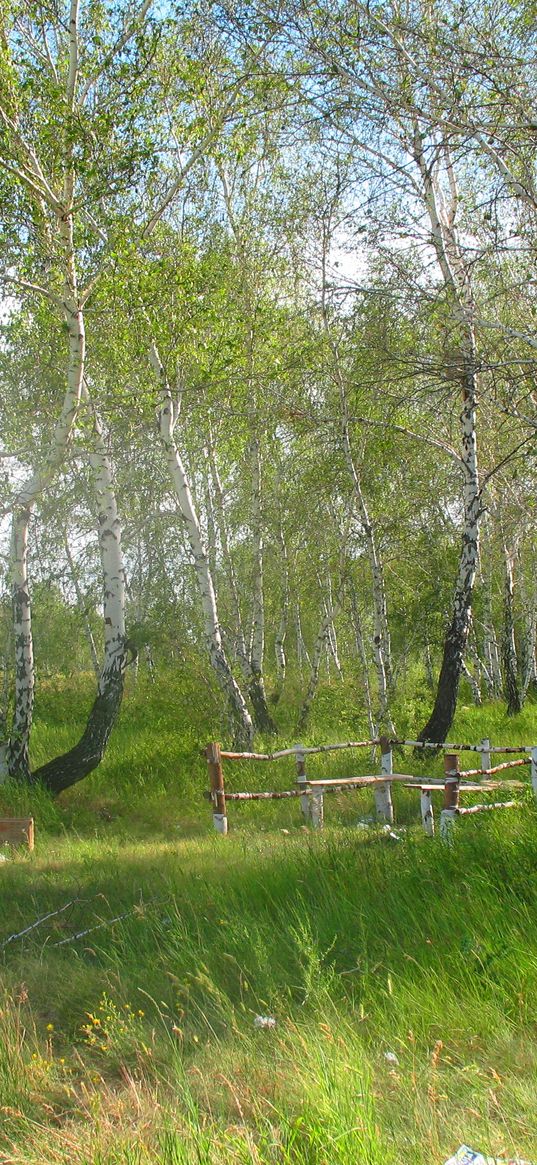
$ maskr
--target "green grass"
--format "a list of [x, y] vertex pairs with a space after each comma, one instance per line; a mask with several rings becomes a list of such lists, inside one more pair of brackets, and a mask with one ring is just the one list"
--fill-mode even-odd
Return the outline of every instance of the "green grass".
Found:
[[[297, 803], [229, 808], [233, 831], [226, 840], [212, 833], [209, 807], [199, 796], [207, 780], [197, 747], [218, 731], [201, 710], [179, 740], [173, 730], [175, 707], [162, 708], [162, 692], [142, 691], [129, 701], [109, 756], [99, 773], [54, 804], [41, 794], [2, 790], [3, 806], [36, 812], [37, 850], [0, 865], [0, 943], [49, 913], [51, 917], [3, 947], [0, 1010], [0, 1162], [24, 1165], [150, 1165], [440, 1165], [463, 1140], [487, 1152], [537, 1161], [537, 812], [528, 793], [525, 810], [462, 821], [452, 847], [424, 837], [418, 826], [415, 794], [395, 790], [397, 816], [408, 826], [403, 842], [353, 828], [357, 815], [370, 809], [368, 793], [331, 798], [322, 836], [303, 832]], [[461, 710], [452, 736], [520, 743], [537, 737], [533, 707], [514, 722], [503, 721], [498, 707]], [[235, 787], [292, 783], [292, 767], [237, 766]], [[318, 758], [315, 771], [325, 774], [368, 770], [370, 759]], [[36, 751], [54, 742], [54, 719], [45, 706], [37, 724]], [[77, 731], [67, 692], [56, 726], [61, 739]], [[253, 1020], [259, 1014], [277, 1018], [274, 1030], [256, 1030]], [[345, 737], [350, 726], [346, 721], [316, 738]], [[417, 763], [409, 756], [396, 762], [412, 771]]]

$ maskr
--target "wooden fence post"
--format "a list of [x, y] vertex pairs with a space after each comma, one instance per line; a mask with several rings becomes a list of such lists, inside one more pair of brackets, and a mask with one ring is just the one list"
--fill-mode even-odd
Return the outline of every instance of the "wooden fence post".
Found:
[[306, 771], [306, 766], [304, 746], [300, 745], [295, 745], [296, 774], [296, 781], [299, 787], [303, 792], [300, 799], [302, 813], [306, 823], [310, 823], [310, 797], [304, 793], [308, 786]]
[[213, 806], [213, 823], [216, 831], [223, 835], [227, 835], [228, 829], [228, 824], [226, 812], [225, 790], [221, 756], [220, 743], [212, 742], [206, 747], [206, 754], [208, 765], [211, 795]]
[[446, 754], [444, 758], [445, 779], [444, 794], [444, 807], [441, 814], [441, 823], [440, 828], [441, 836], [444, 841], [450, 841], [453, 825], [456, 819], [459, 805], [460, 763], [458, 754]]
[[434, 815], [431, 791], [422, 789], [420, 800], [422, 822], [424, 830], [428, 836], [434, 836], [435, 829], [434, 822]]
[[533, 747], [531, 751], [531, 781], [535, 797], [537, 798], [537, 747]]
[[[374, 794], [377, 820], [383, 820], [393, 825], [394, 817], [391, 789], [391, 782], [387, 781], [374, 788]], [[381, 775], [390, 776], [393, 772], [393, 764], [391, 743], [388, 737], [380, 736], [381, 760]]]
[[490, 751], [491, 743], [489, 738], [483, 738], [481, 742], [481, 768], [484, 770], [491, 768], [491, 756]]

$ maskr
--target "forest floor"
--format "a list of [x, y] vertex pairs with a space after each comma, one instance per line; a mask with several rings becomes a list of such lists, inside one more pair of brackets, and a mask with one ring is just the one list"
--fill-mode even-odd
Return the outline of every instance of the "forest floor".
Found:
[[[194, 761], [195, 785], [131, 791], [105, 796], [106, 772], [53, 804], [34, 795], [38, 842], [32, 855], [20, 853], [0, 865], [2, 988], [0, 1000], [0, 1162], [29, 1165], [218, 1165], [440, 1165], [463, 1142], [493, 1155], [537, 1161], [537, 815], [530, 790], [523, 794], [525, 809], [461, 822], [452, 847], [423, 836], [415, 793], [393, 793], [403, 838], [396, 842], [375, 829], [356, 830], [356, 818], [369, 809], [366, 794], [333, 799], [322, 835], [303, 831], [296, 803], [232, 809], [232, 831], [226, 840], [212, 833], [209, 807], [199, 797], [206, 780]], [[537, 734], [533, 709], [500, 732], [496, 712], [462, 715], [457, 729], [519, 743]], [[274, 1017], [275, 1026], [256, 1027], [257, 1016]], [[12, 798], [11, 808], [24, 809], [23, 799]], [[242, 770], [235, 784], [249, 787]]]

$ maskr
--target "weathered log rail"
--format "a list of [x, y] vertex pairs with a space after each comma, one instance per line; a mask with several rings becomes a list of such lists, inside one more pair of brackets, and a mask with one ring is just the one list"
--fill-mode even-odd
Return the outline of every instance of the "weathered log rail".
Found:
[[[270, 753], [223, 751], [218, 743], [212, 741], [201, 753], [207, 758], [210, 789], [205, 795], [211, 802], [215, 830], [224, 835], [228, 833], [227, 802], [265, 801], [299, 798], [305, 821], [314, 828], [322, 828], [324, 820], [324, 796], [333, 793], [349, 792], [370, 787], [374, 793], [377, 821], [390, 824], [394, 822], [392, 785], [402, 782], [407, 789], [416, 789], [419, 794], [422, 825], [428, 835], [434, 835], [435, 825], [432, 796], [435, 792], [443, 791], [443, 806], [440, 816], [440, 831], [443, 838], [448, 838], [455, 820], [466, 815], [497, 809], [521, 807], [522, 802], [517, 800], [461, 806], [460, 797], [470, 793], [496, 791], [500, 789], [524, 788], [524, 782], [507, 780], [489, 780], [498, 773], [525, 766], [530, 766], [532, 787], [537, 800], [537, 746], [492, 746], [488, 738], [477, 744], [445, 744], [393, 739], [384, 736], [374, 740], [354, 741], [306, 747], [300, 744]], [[225, 789], [223, 761], [274, 761], [294, 757], [296, 774], [294, 789], [267, 791], [233, 791]], [[306, 757], [351, 749], [380, 748], [380, 773], [338, 778], [311, 778], [306, 771]], [[393, 772], [393, 747], [421, 748], [444, 754], [444, 778], [420, 777]], [[481, 767], [461, 771], [459, 755], [462, 751], [480, 753]], [[491, 756], [496, 754], [519, 755], [515, 758], [492, 766]], [[487, 778], [476, 782], [477, 777]]]

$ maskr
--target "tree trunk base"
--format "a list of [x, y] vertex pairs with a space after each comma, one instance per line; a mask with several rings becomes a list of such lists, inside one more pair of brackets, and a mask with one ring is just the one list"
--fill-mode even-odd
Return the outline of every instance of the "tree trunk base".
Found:
[[53, 793], [57, 794], [82, 780], [97, 768], [103, 757], [112, 731], [119, 715], [123, 694], [127, 648], [125, 644], [122, 654], [116, 658], [101, 680], [100, 689], [90, 712], [85, 730], [80, 740], [71, 750], [40, 767], [32, 775], [32, 783], [39, 782]]

